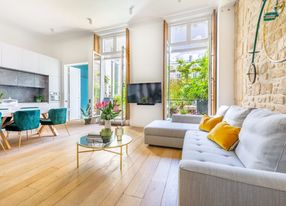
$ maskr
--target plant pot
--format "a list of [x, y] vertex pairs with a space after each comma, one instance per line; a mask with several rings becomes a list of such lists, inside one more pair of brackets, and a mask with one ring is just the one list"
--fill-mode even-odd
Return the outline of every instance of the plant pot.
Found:
[[107, 128], [105, 128], [101, 130], [100, 135], [103, 141], [103, 143], [106, 143], [110, 142], [111, 138], [112, 138], [113, 132], [112, 133], [111, 129]]
[[91, 124], [91, 120], [93, 119], [90, 118], [86, 118], [85, 120], [84, 118], [85, 124], [86, 125]]
[[105, 120], [105, 128], [107, 129], [111, 129], [111, 121], [109, 120]]
[[102, 142], [106, 144], [107, 142], [108, 144], [111, 140], [111, 137], [100, 137], [102, 138]]
[[197, 110], [199, 114], [208, 114], [208, 100], [197, 100]]

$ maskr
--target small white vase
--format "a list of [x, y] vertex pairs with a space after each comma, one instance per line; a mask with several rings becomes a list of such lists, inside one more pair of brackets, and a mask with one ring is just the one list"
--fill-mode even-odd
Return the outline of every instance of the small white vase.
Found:
[[109, 120], [105, 120], [105, 128], [110, 129], [111, 129], [111, 121]]

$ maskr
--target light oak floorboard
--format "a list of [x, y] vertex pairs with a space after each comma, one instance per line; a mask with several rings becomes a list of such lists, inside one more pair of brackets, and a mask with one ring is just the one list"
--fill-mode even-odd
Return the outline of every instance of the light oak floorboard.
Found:
[[17, 146], [18, 142], [17, 133], [10, 133], [9, 141], [12, 147], [10, 151], [0, 151], [0, 205], [12, 205], [25, 206], [44, 205], [95, 206], [100, 205], [105, 206], [120, 205], [118, 206], [157, 205], [177, 206], [178, 178], [178, 167], [181, 154], [181, 150], [159, 147], [153, 147], [144, 144], [143, 132], [143, 128], [125, 127], [126, 133], [134, 138], [129, 147], [129, 155], [126, 154], [124, 147], [123, 166], [122, 172], [120, 171], [119, 164], [119, 156], [111, 153], [104, 152], [84, 153], [80, 154], [80, 167], [76, 169], [76, 143], [81, 136], [85, 135], [89, 132], [99, 131], [103, 126], [95, 125], [83, 125], [83, 122], [78, 121], [69, 123], [70, 137], [63, 126], [56, 127], [60, 135], [54, 138], [49, 130], [43, 130], [41, 136], [33, 135], [29, 137], [29, 140], [23, 139], [22, 146], [19, 150]]

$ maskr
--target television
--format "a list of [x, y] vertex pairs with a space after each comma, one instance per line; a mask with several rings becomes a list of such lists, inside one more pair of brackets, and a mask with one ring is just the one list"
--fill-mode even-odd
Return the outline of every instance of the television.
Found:
[[159, 82], [157, 83], [142, 83], [128, 84], [127, 89], [127, 97], [128, 103], [136, 103], [139, 105], [153, 105], [157, 103], [161, 103], [162, 101], [162, 94], [161, 83]]

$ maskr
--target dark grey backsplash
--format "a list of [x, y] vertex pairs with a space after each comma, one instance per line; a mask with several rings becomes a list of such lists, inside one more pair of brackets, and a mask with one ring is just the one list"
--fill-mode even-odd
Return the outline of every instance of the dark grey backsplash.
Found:
[[39, 88], [24, 87], [12, 86], [6, 86], [0, 85], [0, 92], [2, 92], [4, 93], [4, 97], [5, 99], [10, 97], [13, 99], [17, 99], [19, 103], [31, 102], [35, 102], [34, 99], [35, 96], [39, 96], [40, 95], [45, 96], [45, 98], [45, 102], [49, 101], [48, 100], [48, 96], [46, 96], [45, 95], [43, 89]]
[[34, 102], [34, 97], [40, 95], [44, 96], [46, 102], [50, 101], [49, 100], [49, 77], [46, 75], [37, 74], [4, 68], [0, 68], [0, 92], [4, 92], [4, 98], [8, 98], [10, 97], [14, 99], [16, 99], [20, 102]]

